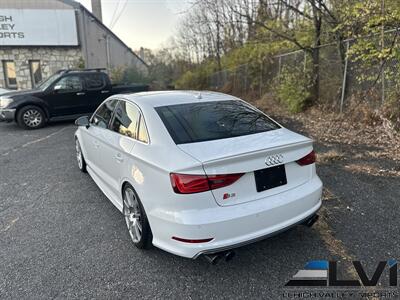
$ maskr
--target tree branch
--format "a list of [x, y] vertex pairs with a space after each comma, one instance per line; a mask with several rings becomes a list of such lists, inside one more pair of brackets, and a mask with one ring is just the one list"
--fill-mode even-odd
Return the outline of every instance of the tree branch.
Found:
[[308, 14], [300, 10], [296, 7], [292, 5], [284, 0], [281, 0], [282, 3], [289, 9], [306, 18], [310, 20], [312, 20], [312, 17]]

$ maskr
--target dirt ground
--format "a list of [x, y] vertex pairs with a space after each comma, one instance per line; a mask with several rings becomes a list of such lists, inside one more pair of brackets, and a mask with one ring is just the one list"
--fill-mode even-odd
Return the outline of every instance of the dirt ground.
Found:
[[[313, 108], [298, 114], [291, 114], [278, 103], [269, 99], [260, 99], [252, 103], [284, 126], [314, 139], [315, 143], [314, 147], [317, 153], [317, 171], [324, 184], [323, 206], [321, 210], [321, 221], [316, 225], [323, 240], [333, 256], [345, 261], [356, 260], [382, 260], [400, 255], [398, 234], [399, 230], [400, 196], [400, 133], [388, 131], [383, 125], [375, 126], [369, 125], [351, 116], [332, 112], [328, 113], [321, 109]], [[348, 272], [352, 274], [353, 270], [349, 265]]]

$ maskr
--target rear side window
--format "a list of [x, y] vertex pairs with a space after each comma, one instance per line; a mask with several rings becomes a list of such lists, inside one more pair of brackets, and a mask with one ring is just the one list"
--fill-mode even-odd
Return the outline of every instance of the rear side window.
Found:
[[183, 104], [157, 107], [155, 109], [159, 115], [171, 136], [176, 144], [199, 142], [241, 136], [274, 130], [281, 127], [263, 114], [242, 102], [237, 100], [229, 100], [227, 101], [219, 101]]
[[100, 73], [96, 73], [92, 74], [83, 74], [87, 90], [94, 90], [103, 88], [105, 85], [105, 81], [104, 76]]
[[141, 116], [140, 121], [138, 136], [138, 140], [143, 142], [145, 143], [149, 143], [149, 139], [146, 126], [144, 120], [143, 116]]
[[107, 128], [112, 116], [112, 114], [117, 103], [117, 100], [109, 100], [102, 104], [96, 111], [93, 116], [91, 120], [91, 123], [102, 128]]
[[124, 101], [120, 101], [118, 105], [115, 110], [114, 119], [111, 126], [111, 130], [112, 130], [118, 133], [132, 138], [137, 139], [137, 135], [140, 118], [140, 113], [137, 107]]

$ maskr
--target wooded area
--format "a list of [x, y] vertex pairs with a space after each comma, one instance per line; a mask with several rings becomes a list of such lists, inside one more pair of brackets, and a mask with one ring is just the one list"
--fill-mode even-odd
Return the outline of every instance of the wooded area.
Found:
[[[293, 111], [300, 111], [317, 104], [333, 104], [324, 96], [330, 93], [348, 95], [348, 85], [337, 84], [327, 93], [320, 93], [327, 88], [321, 86], [322, 68], [326, 68], [321, 61], [330, 59], [325, 48], [329, 46], [329, 56], [335, 55], [335, 74], [323, 76], [335, 78], [340, 82], [346, 81], [347, 71], [347, 58], [351, 63], [351, 69], [355, 75], [351, 80], [352, 85], [357, 85], [357, 91], [349, 95], [356, 102], [368, 98], [368, 103], [380, 103], [371, 107], [385, 109], [386, 117], [398, 123], [400, 114], [397, 76], [400, 56], [400, 48], [398, 44], [398, 29], [400, 22], [400, 0], [367, 0], [363, 1], [349, 0], [202, 0], [192, 2], [190, 7], [182, 17], [176, 37], [171, 40], [168, 46], [156, 53], [146, 52], [152, 66], [151, 77], [163, 81], [167, 78], [167, 83], [178, 88], [209, 89], [214, 87], [210, 83], [210, 77], [214, 78], [224, 70], [230, 70], [246, 64], [246, 84], [258, 86], [260, 91], [272, 93]], [[304, 54], [304, 63], [299, 65], [279, 66], [279, 77], [265, 88], [259, 78], [272, 67], [269, 62], [277, 55], [301, 49]], [[227, 92], [233, 92], [226, 80], [226, 87], [218, 87]], [[385, 84], [391, 84], [390, 92], [384, 92]]]

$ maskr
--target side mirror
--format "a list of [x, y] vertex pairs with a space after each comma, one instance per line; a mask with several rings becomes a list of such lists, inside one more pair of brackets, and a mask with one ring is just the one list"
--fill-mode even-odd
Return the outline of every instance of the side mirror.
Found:
[[62, 86], [61, 85], [58, 85], [54, 86], [53, 90], [56, 91], [58, 91], [62, 89]]
[[83, 117], [79, 117], [75, 122], [75, 125], [80, 126], [85, 126], [87, 129], [90, 125], [88, 116], [81, 116]]

